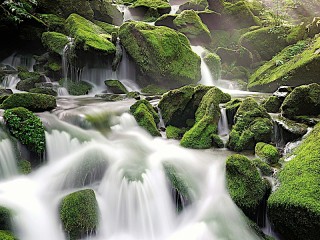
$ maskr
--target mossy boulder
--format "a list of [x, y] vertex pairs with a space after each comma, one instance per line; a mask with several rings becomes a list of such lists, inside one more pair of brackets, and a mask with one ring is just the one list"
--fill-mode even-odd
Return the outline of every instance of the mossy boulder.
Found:
[[12, 210], [9, 209], [5, 207], [1, 206], [0, 207], [0, 229], [8, 231], [8, 230], [12, 230]]
[[293, 153], [293, 157], [290, 161], [286, 163], [283, 169], [279, 174], [280, 186], [273, 192], [268, 200], [268, 207], [269, 217], [275, 229], [280, 235], [286, 239], [302, 239], [315, 240], [319, 238], [320, 218], [320, 193], [319, 189], [320, 177], [319, 171], [320, 167], [320, 147], [318, 140], [320, 137], [320, 124], [317, 124], [314, 129], [310, 134]]
[[44, 94], [28, 93], [17, 93], [9, 96], [2, 104], [2, 108], [7, 109], [18, 107], [22, 107], [26, 108], [31, 111], [36, 112], [48, 111], [54, 109], [56, 106], [56, 101], [55, 97], [48, 95]]
[[173, 126], [170, 125], [166, 127], [166, 135], [168, 139], [173, 139], [180, 140], [183, 136], [187, 130], [186, 128], [180, 128]]
[[162, 87], [155, 85], [149, 85], [141, 89], [141, 92], [145, 94], [156, 95], [162, 95], [168, 91], [168, 90]]
[[38, 117], [33, 113], [25, 108], [21, 107], [16, 108], [8, 109], [4, 112], [4, 119], [9, 130], [11, 134], [30, 150], [40, 154], [44, 152], [46, 144], [45, 143], [45, 132], [44, 127], [39, 117]]
[[61, 202], [60, 209], [60, 217], [63, 224], [64, 229], [69, 236], [70, 240], [75, 240], [80, 238], [85, 237], [90, 234], [94, 233], [98, 225], [99, 217], [99, 210], [98, 205], [94, 191], [90, 189], [85, 189], [70, 194], [63, 198]]
[[137, 65], [139, 70], [144, 76], [148, 84], [155, 84], [170, 87], [178, 87], [186, 84], [195, 83], [200, 80], [200, 58], [191, 49], [189, 41], [184, 35], [166, 27], [159, 27], [151, 26], [147, 24], [139, 22], [129, 22], [122, 25], [119, 32], [119, 36], [124, 47]]
[[36, 16], [40, 18], [39, 19], [45, 23], [47, 27], [47, 31], [54, 32], [65, 33], [65, 19], [54, 14], [39, 14]]
[[261, 174], [261, 175], [266, 176], [271, 176], [273, 173], [273, 169], [264, 161], [258, 158], [256, 158], [252, 160], [252, 163], [260, 170]]
[[247, 49], [243, 47], [239, 47], [239, 48], [235, 50], [222, 47], [218, 47], [216, 51], [216, 52], [219, 56], [221, 58], [221, 62], [224, 63], [240, 66], [246, 67], [250, 67], [253, 62], [253, 57], [251, 52]]
[[105, 84], [108, 88], [110, 90], [114, 93], [117, 94], [124, 94], [128, 93], [128, 91], [122, 83], [118, 80], [107, 80], [106, 79]]
[[203, 11], [208, 7], [208, 1], [206, 0], [190, 0], [180, 5], [179, 8], [178, 13], [180, 13], [185, 10]]
[[235, 121], [234, 118], [238, 109], [240, 106], [243, 100], [239, 98], [236, 98], [231, 100], [225, 104], [226, 109], [226, 113], [228, 121], [228, 122], [230, 125], [234, 125]]
[[61, 86], [65, 86], [68, 91], [69, 94], [72, 95], [78, 96], [80, 95], [84, 95], [88, 94], [93, 87], [90, 83], [83, 81], [69, 81], [71, 80], [66, 81], [63, 79], [59, 81], [59, 82]]
[[277, 148], [269, 144], [261, 142], [260, 142], [256, 144], [255, 149], [255, 154], [260, 158], [270, 164], [275, 164], [279, 162], [280, 156], [279, 152]]
[[267, 112], [272, 113], [278, 113], [280, 110], [281, 104], [283, 103], [283, 99], [276, 96], [271, 96], [265, 101], [264, 101], [262, 105], [266, 110]]
[[245, 156], [236, 154], [229, 157], [226, 162], [226, 171], [227, 187], [229, 191], [230, 195], [233, 200], [237, 205], [245, 214], [248, 217], [255, 222], [258, 213], [258, 209], [259, 205], [263, 199], [266, 192], [266, 188], [264, 182], [261, 177], [257, 169], [251, 161]]
[[42, 35], [42, 42], [45, 47], [47, 47], [49, 51], [57, 54], [62, 55], [65, 47], [70, 41], [67, 36], [61, 33], [53, 32], [44, 32]]
[[221, 75], [221, 58], [216, 54], [211, 52], [207, 52], [203, 58], [204, 61], [210, 70], [213, 79], [216, 80], [220, 79]]
[[158, 105], [161, 111], [163, 120], [166, 126], [170, 125], [181, 128], [184, 127], [190, 127], [188, 123], [188, 119], [195, 119], [195, 114], [200, 103], [203, 97], [211, 87], [199, 85], [200, 86], [185, 86], [178, 89], [171, 90], [163, 95]]
[[20, 173], [26, 175], [30, 173], [31, 173], [32, 169], [31, 162], [27, 160], [20, 160], [18, 163], [18, 168]]
[[236, 151], [249, 150], [253, 150], [256, 143], [261, 142], [270, 142], [273, 131], [273, 124], [270, 117], [264, 108], [258, 105], [258, 104], [254, 99], [249, 97], [243, 101], [238, 109], [236, 114], [234, 118], [235, 123], [230, 133], [228, 143], [228, 147], [232, 150]]
[[30, 72], [24, 67], [18, 67], [18, 72], [19, 70], [18, 76], [21, 80], [32, 79], [33, 79], [37, 80], [41, 78], [41, 74], [37, 72]]
[[100, 21], [120, 26], [122, 24], [123, 20], [123, 14], [118, 10], [117, 6], [112, 3], [114, 2], [103, 0], [104, 1], [95, 0], [91, 0], [90, 3], [91, 9], [93, 10], [94, 14], [94, 19]]
[[17, 240], [17, 239], [11, 232], [7, 231], [0, 230], [0, 239], [3, 240]]
[[53, 96], [57, 96], [57, 92], [52, 88], [46, 87], [35, 87], [37, 88], [33, 88], [28, 91], [31, 93], [36, 93], [45, 94]]
[[249, 90], [269, 92], [274, 92], [278, 87], [283, 85], [298, 86], [302, 84], [307, 84], [319, 81], [318, 76], [320, 73], [318, 66], [320, 62], [320, 56], [319, 52], [320, 44], [320, 37], [310, 42], [310, 40], [302, 41], [286, 48], [277, 55], [254, 72], [250, 77], [248, 86]]
[[74, 38], [75, 49], [80, 49], [86, 51], [95, 51], [99, 53], [107, 55], [114, 54], [116, 49], [114, 44], [109, 41], [111, 37], [109, 34], [100, 27], [92, 22], [76, 14], [71, 14], [66, 21], [66, 28], [70, 36]]
[[161, 135], [157, 127], [157, 125], [159, 122], [159, 117], [157, 113], [153, 108], [151, 104], [146, 100], [139, 100], [134, 104], [130, 107], [130, 111], [135, 118], [139, 125], [149, 132], [152, 136], [161, 136]]
[[295, 88], [285, 99], [281, 107], [281, 112], [283, 116], [293, 120], [297, 116], [307, 115], [310, 116], [318, 116], [320, 113], [320, 84], [314, 83], [309, 85], [305, 85]]
[[137, 0], [129, 7], [132, 9], [143, 13], [145, 18], [151, 17], [152, 18], [156, 18], [164, 14], [168, 14], [169, 13], [171, 9], [171, 5], [165, 0]]
[[155, 26], [165, 26], [169, 28], [171, 28], [175, 30], [176, 30], [176, 26], [174, 25], [173, 20], [179, 15], [175, 14], [164, 14], [155, 21]]
[[320, 19], [319, 17], [315, 17], [310, 24], [309, 23], [306, 30], [308, 37], [313, 38], [316, 34], [320, 33]]
[[210, 43], [211, 39], [211, 35], [209, 30], [206, 25], [202, 22], [200, 18], [194, 10], [185, 10], [174, 19], [173, 22], [177, 30], [187, 36], [191, 43], [195, 43], [200, 44], [198, 43], [206, 44]]
[[35, 88], [35, 84], [40, 83], [43, 81], [41, 78], [27, 78], [29, 79], [21, 80], [17, 83], [16, 88], [17, 89], [21, 91], [28, 91], [33, 88]]

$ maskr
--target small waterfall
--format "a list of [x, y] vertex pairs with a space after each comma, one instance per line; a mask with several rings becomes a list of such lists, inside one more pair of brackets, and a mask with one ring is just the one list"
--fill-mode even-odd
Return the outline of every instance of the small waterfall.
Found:
[[35, 60], [32, 55], [25, 55], [17, 53], [13, 53], [12, 55], [2, 61], [2, 64], [11, 66], [15, 68], [16, 69], [20, 66], [25, 67], [29, 70], [27, 71], [33, 72], [33, 66], [34, 66], [36, 61]]
[[117, 8], [118, 6], [119, 11], [123, 13], [123, 22], [125, 22], [129, 20], [133, 20], [133, 17], [128, 6], [119, 4], [117, 4]]
[[221, 113], [220, 118], [218, 124], [218, 133], [220, 136], [224, 136], [228, 135], [230, 131], [229, 129], [228, 120], [226, 112], [226, 108], [225, 107], [221, 107], [223, 108], [220, 108]]
[[66, 85], [68, 80], [75, 81], [79, 81], [79, 80], [81, 77], [82, 70], [77, 68], [71, 64], [69, 60], [69, 56], [71, 53], [73, 49], [74, 43], [74, 39], [70, 37], [68, 37], [69, 42], [66, 44], [63, 50], [62, 55], [62, 61], [63, 77], [65, 80], [64, 84], [65, 83]]
[[60, 96], [69, 96], [69, 94], [68, 90], [64, 87], [58, 87], [57, 92], [59, 97]]
[[169, 14], [176, 14], [179, 9], [180, 5], [171, 5], [171, 10]]
[[1, 140], [0, 141], [0, 179], [5, 179], [12, 176], [16, 175], [18, 173], [17, 168], [16, 157], [15, 155], [13, 146], [10, 140], [11, 139], [3, 139]]
[[7, 74], [1, 84], [2, 87], [6, 88], [15, 89], [15, 88], [17, 84], [20, 80], [20, 77], [19, 79], [18, 74], [8, 74], [8, 76]]

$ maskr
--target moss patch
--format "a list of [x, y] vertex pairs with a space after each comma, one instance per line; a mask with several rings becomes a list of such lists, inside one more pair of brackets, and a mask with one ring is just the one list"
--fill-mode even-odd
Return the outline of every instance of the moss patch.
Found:
[[88, 94], [90, 90], [91, 90], [93, 86], [89, 83], [84, 81], [76, 81], [78, 82], [70, 81], [60, 80], [59, 82], [61, 86], [64, 86], [68, 91], [70, 95], [76, 95], [74, 96], [84, 95]]
[[255, 153], [258, 157], [267, 162], [270, 164], [274, 164], [278, 163], [279, 159], [280, 159], [280, 155], [276, 147], [272, 146], [272, 145], [260, 142], [256, 144], [255, 149]]
[[128, 91], [122, 83], [118, 80], [107, 80], [104, 82], [105, 84], [108, 88], [109, 89], [114, 93], [117, 94], [124, 94], [128, 93]]
[[183, 136], [187, 130], [186, 128], [178, 128], [170, 125], [166, 127], [166, 135], [168, 139], [173, 139], [180, 140]]
[[63, 54], [63, 50], [65, 46], [69, 43], [69, 40], [67, 36], [63, 34], [55, 32], [44, 32], [42, 35], [42, 42], [49, 50], [50, 51], [58, 54], [61, 55]]
[[204, 57], [203, 59], [204, 61], [207, 65], [210, 70], [211, 73], [214, 80], [216, 80], [220, 79], [221, 75], [221, 59], [218, 55], [214, 53], [208, 52]]
[[276, 96], [270, 96], [267, 100], [263, 102], [262, 106], [266, 109], [267, 112], [272, 113], [278, 113], [280, 110], [281, 105], [283, 101], [283, 99], [281, 99]]

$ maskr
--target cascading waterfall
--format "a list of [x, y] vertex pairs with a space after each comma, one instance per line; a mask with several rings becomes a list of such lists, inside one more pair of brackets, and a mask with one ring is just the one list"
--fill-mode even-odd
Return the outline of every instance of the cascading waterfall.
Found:
[[218, 134], [222, 136], [224, 136], [228, 135], [230, 130], [229, 129], [228, 121], [226, 112], [226, 108], [225, 107], [221, 107], [220, 110], [221, 113], [220, 118], [218, 124]]
[[[18, 176], [5, 182], [0, 182], [0, 205], [6, 206], [15, 210], [14, 224], [18, 238], [22, 240], [62, 240], [67, 239], [62, 229], [58, 213], [59, 203], [66, 194], [85, 188], [91, 188], [95, 191], [101, 215], [96, 235], [89, 238], [93, 240], [121, 240], [206, 239], [259, 239], [256, 235], [250, 230], [242, 216], [241, 212], [232, 201], [226, 189], [225, 182], [225, 158], [231, 153], [227, 151], [222, 152], [211, 149], [207, 151], [201, 151], [182, 148], [168, 140], [161, 138], [153, 138], [138, 126], [134, 118], [127, 113], [114, 116], [116, 121], [112, 121], [110, 131], [106, 134], [93, 130], [85, 131], [78, 127], [69, 124], [48, 113], [40, 114], [46, 124], [47, 162], [28, 176]], [[171, 194], [171, 187], [164, 168], [164, 164], [169, 164], [175, 167], [180, 174], [184, 176], [190, 187], [191, 204], [187, 206], [181, 213], [177, 213], [175, 203]], [[112, 110], [118, 103], [101, 103], [84, 108], [81, 106], [70, 109], [70, 114], [82, 115], [90, 112], [101, 111], [101, 106], [110, 104]], [[129, 108], [121, 108], [122, 113]], [[55, 112], [60, 117], [65, 116]]]
[[13, 54], [2, 61], [2, 64], [11, 66], [15, 68], [16, 69], [20, 66], [25, 67], [31, 72], [33, 71], [33, 67], [35, 64], [35, 59], [31, 56], [33, 55], [25, 55], [17, 53], [13, 53]]
[[8, 74], [8, 76], [7, 74], [1, 84], [2, 87], [11, 89], [15, 89], [15, 88], [17, 84], [20, 80], [20, 77], [19, 79], [18, 74]]
[[5, 138], [7, 139], [0, 139], [0, 180], [3, 179], [5, 179], [15, 175], [18, 173], [17, 168], [16, 161], [16, 157], [15, 155], [13, 146], [10, 140], [11, 139]]

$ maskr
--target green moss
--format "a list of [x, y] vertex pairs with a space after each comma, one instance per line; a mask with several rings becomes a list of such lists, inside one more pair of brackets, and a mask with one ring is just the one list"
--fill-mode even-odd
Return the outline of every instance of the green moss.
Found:
[[162, 95], [168, 91], [164, 88], [156, 85], [149, 85], [141, 89], [141, 92], [146, 94], [157, 95]]
[[116, 25], [121, 25], [123, 22], [123, 13], [119, 11], [115, 2], [110, 1], [90, 0], [90, 5], [92, 9], [94, 12], [94, 19], [97, 20], [104, 22], [109, 23]]
[[97, 51], [101, 53], [108, 54], [114, 54], [116, 49], [114, 45], [107, 39], [110, 35], [100, 27], [96, 25], [90, 21], [76, 14], [71, 14], [66, 21], [66, 28], [71, 36], [74, 37], [76, 47], [85, 50], [92, 50]]
[[220, 148], [224, 148], [224, 143], [222, 139], [221, 139], [219, 135], [215, 134], [212, 134], [211, 139], [212, 137], [212, 145], [215, 147]]
[[30, 150], [39, 153], [39, 154], [44, 152], [46, 144], [45, 143], [45, 134], [44, 127], [39, 117], [34, 114], [28, 110], [22, 107], [17, 108], [9, 109], [4, 112], [4, 119], [8, 127], [11, 134], [15, 137]]
[[95, 20], [92, 22], [101, 28], [107, 33], [111, 35], [113, 34], [111, 33], [115, 33], [118, 34], [119, 28], [119, 27], [108, 23]]
[[274, 164], [278, 163], [279, 159], [280, 159], [280, 155], [276, 147], [272, 146], [272, 145], [261, 142], [260, 142], [256, 144], [255, 149], [255, 154], [260, 158], [270, 164]]
[[39, 87], [37, 88], [33, 88], [28, 91], [31, 93], [36, 93], [45, 94], [53, 96], [57, 96], [57, 92], [51, 88], [43, 87]]
[[261, 90], [269, 92], [275, 91], [279, 86], [284, 85], [297, 86], [305, 83], [306, 84], [317, 81], [317, 77], [320, 73], [318, 66], [320, 59], [319, 54], [316, 54], [320, 46], [320, 37], [311, 43], [308, 41], [301, 41], [294, 45], [287, 47], [272, 59], [259, 68], [257, 71], [253, 73], [249, 80], [248, 88], [251, 90]]
[[11, 232], [7, 231], [0, 230], [0, 239], [3, 240], [17, 240], [17, 239]]
[[84, 95], [88, 94], [90, 90], [91, 90], [93, 86], [89, 83], [84, 81], [76, 81], [78, 82], [70, 81], [66, 81], [62, 79], [59, 82], [60, 85], [65, 87], [68, 91], [70, 95], [76, 95], [74, 96]]
[[184, 34], [189, 38], [191, 42], [198, 42], [200, 41], [204, 43], [210, 43], [211, 39], [211, 35], [209, 30], [205, 24], [202, 21], [198, 15], [194, 10], [185, 10], [174, 19], [173, 22], [178, 31]]
[[291, 30], [289, 34], [287, 35], [286, 40], [289, 45], [297, 43], [299, 41], [306, 39], [307, 35], [307, 33], [306, 28], [304, 24], [299, 24], [301, 25], [294, 26]]
[[9, 96], [2, 104], [2, 108], [7, 109], [18, 107], [23, 107], [31, 111], [38, 112], [44, 111], [48, 111], [54, 109], [56, 106], [56, 99], [52, 96], [47, 95], [43, 94], [27, 93], [17, 93]]
[[168, 139], [174, 139], [178, 140], [181, 139], [187, 130], [186, 128], [178, 128], [170, 125], [166, 127], [166, 135]]
[[31, 167], [31, 163], [29, 161], [25, 160], [22, 160], [18, 162], [18, 168], [20, 173], [26, 175], [30, 173], [31, 173], [32, 169]]
[[130, 111], [135, 118], [139, 125], [145, 129], [153, 136], [161, 136], [156, 124], [159, 122], [159, 118], [157, 114], [150, 103], [146, 100], [140, 100], [130, 107]]
[[39, 80], [41, 76], [40, 73], [36, 72], [29, 72], [27, 69], [23, 68], [18, 68], [19, 71], [18, 76], [21, 80], [31, 79], [38, 80]]
[[5, 207], [0, 206], [0, 229], [3, 230], [11, 230], [12, 226], [12, 211], [9, 209]]
[[263, 176], [271, 176], [273, 173], [273, 171], [271, 167], [265, 162], [260, 159], [257, 158], [252, 160], [253, 164], [258, 168]]
[[60, 217], [63, 224], [64, 230], [68, 233], [71, 240], [75, 240], [87, 235], [95, 231], [98, 225], [99, 215], [98, 204], [95, 195], [94, 191], [90, 189], [85, 189], [70, 194], [63, 198], [60, 207]]
[[319, 189], [320, 177], [319, 171], [320, 167], [320, 147], [318, 140], [320, 137], [320, 124], [317, 124], [314, 129], [310, 134], [293, 153], [293, 159], [286, 163], [283, 170], [279, 173], [280, 186], [270, 197], [268, 200], [268, 205], [269, 217], [274, 226], [276, 231], [280, 233], [285, 239], [309, 239], [315, 240], [319, 238], [320, 218], [320, 193]]
[[17, 83], [16, 88], [17, 89], [21, 91], [30, 91], [30, 89], [35, 88], [35, 85], [36, 83], [40, 83], [42, 80], [39, 78], [33, 79], [35, 78], [29, 78], [25, 80], [21, 80]]
[[206, 9], [208, 6], [208, 1], [206, 0], [190, 0], [184, 3], [179, 6], [179, 11], [188, 10], [202, 11]]
[[191, 49], [189, 41], [184, 35], [166, 27], [159, 27], [151, 26], [147, 24], [139, 22], [129, 22], [122, 25], [120, 29], [119, 35], [122, 43], [128, 53], [133, 59], [141, 73], [144, 74], [146, 79], [159, 85], [171, 87], [177, 86], [181, 86], [186, 84], [195, 83], [200, 80], [200, 58]]
[[293, 119], [297, 116], [307, 115], [310, 116], [316, 116], [320, 114], [320, 84], [315, 83], [308, 85], [303, 85], [296, 88], [286, 97], [281, 107], [281, 111], [283, 116], [288, 118]]
[[118, 80], [107, 80], [104, 82], [105, 84], [108, 88], [109, 89], [114, 93], [117, 94], [124, 94], [128, 93], [128, 91], [122, 83]]
[[262, 105], [266, 110], [267, 112], [272, 113], [278, 113], [280, 110], [281, 105], [283, 101], [283, 99], [281, 99], [276, 96], [270, 96]]
[[273, 129], [273, 125], [269, 115], [263, 107], [259, 106], [255, 100], [251, 98], [246, 98], [242, 103], [238, 109], [234, 119], [235, 124], [231, 130], [228, 143], [228, 147], [233, 150], [237, 151], [241, 151], [247, 149], [254, 149], [255, 144], [258, 142], [270, 142]]
[[158, 11], [161, 10], [166, 12], [164, 13], [169, 13], [171, 8], [170, 4], [167, 1], [163, 0], [137, 0], [132, 4], [131, 8], [135, 8], [142, 7], [154, 9]]
[[204, 61], [207, 65], [210, 70], [211, 73], [214, 80], [216, 80], [220, 79], [221, 75], [221, 59], [217, 54], [209, 52], [209, 53], [206, 54], [203, 59]]
[[127, 98], [133, 98], [137, 100], [140, 100], [140, 93], [135, 91], [130, 91], [132, 92], [128, 92], [126, 95]]
[[256, 168], [253, 164], [247, 157], [240, 155], [233, 155], [228, 158], [226, 164], [226, 171], [227, 185], [230, 195], [233, 200], [237, 205], [248, 217], [254, 221], [256, 220], [257, 213], [258, 207], [264, 196], [266, 190], [265, 185]]
[[242, 99], [236, 98], [234, 99], [233, 99], [225, 104], [227, 117], [228, 118], [228, 122], [232, 124], [233, 126], [234, 122], [234, 117], [236, 114], [236, 113], [242, 102]]
[[55, 32], [44, 32], [42, 35], [42, 42], [46, 48], [47, 47], [49, 50], [49, 51], [62, 55], [64, 47], [69, 43], [69, 40], [67, 36], [63, 34]]
[[63, 33], [65, 32], [65, 27], [64, 29], [65, 23], [65, 19], [53, 14], [39, 14], [39, 19], [40, 19], [47, 25], [48, 31], [51, 31]]

